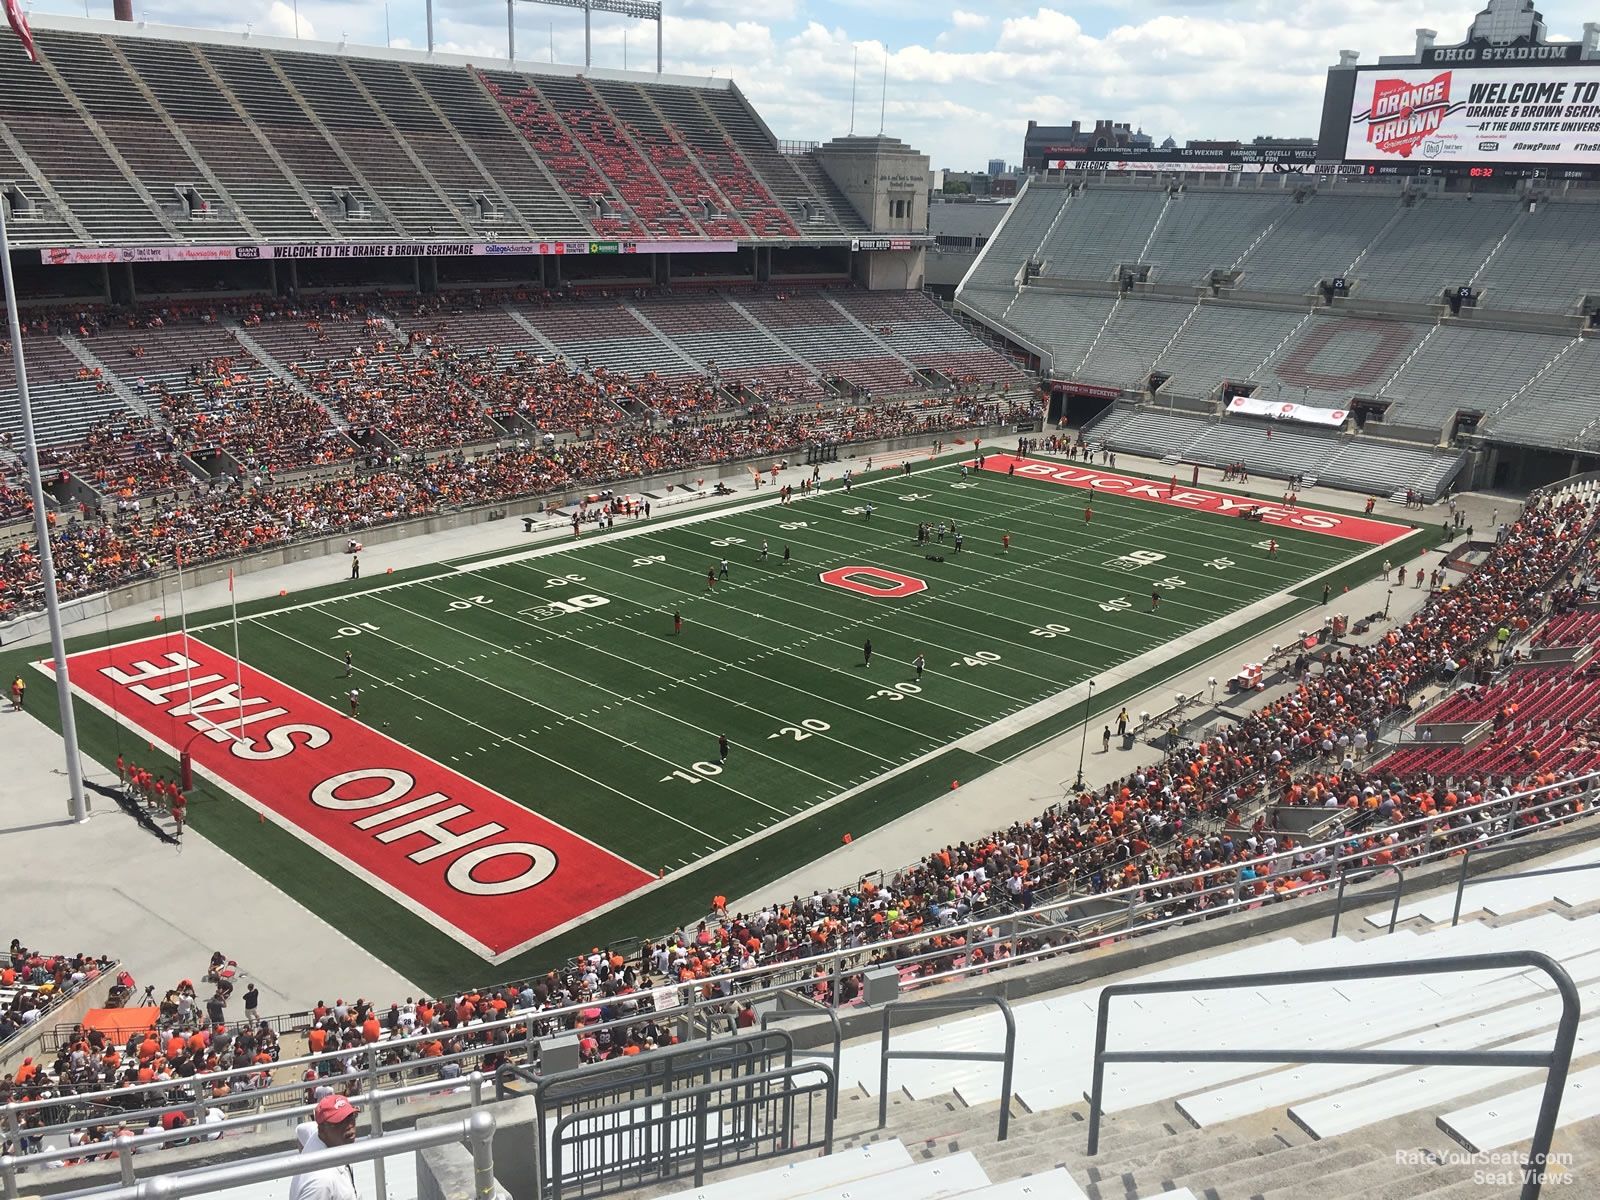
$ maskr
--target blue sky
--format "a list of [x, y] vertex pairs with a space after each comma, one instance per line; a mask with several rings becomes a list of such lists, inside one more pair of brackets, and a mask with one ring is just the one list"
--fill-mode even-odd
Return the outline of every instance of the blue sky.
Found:
[[[688, 75], [732, 75], [780, 137], [817, 141], [849, 130], [852, 58], [860, 56], [855, 131], [877, 132], [885, 55], [889, 62], [885, 130], [929, 154], [935, 167], [981, 169], [992, 156], [1018, 161], [1027, 119], [1049, 124], [1106, 118], [1131, 121], [1159, 138], [1315, 136], [1325, 70], [1343, 48], [1360, 49], [1363, 61], [1410, 50], [1418, 25], [1438, 30], [1440, 44], [1459, 42], [1483, 0], [1080, 0], [988, 0], [665, 0], [665, 69]], [[300, 32], [304, 38], [382, 45], [387, 34], [396, 45], [426, 45], [421, 0], [299, 0]], [[158, 23], [294, 35], [292, 0], [134, 0], [136, 16]], [[434, 0], [438, 47], [472, 55], [505, 55], [505, 0]], [[557, 62], [582, 62], [582, 15], [536, 4], [517, 4], [518, 58], [545, 62], [553, 39]], [[594, 24], [594, 62], [609, 67], [631, 68], [654, 66], [654, 29], [650, 24], [597, 14]], [[1600, 20], [1600, 0], [1556, 0], [1538, 5], [1554, 38], [1577, 39], [1585, 20]], [[84, 0], [22, 0], [30, 10], [84, 15]], [[110, 0], [89, 0], [91, 14], [110, 17]]]

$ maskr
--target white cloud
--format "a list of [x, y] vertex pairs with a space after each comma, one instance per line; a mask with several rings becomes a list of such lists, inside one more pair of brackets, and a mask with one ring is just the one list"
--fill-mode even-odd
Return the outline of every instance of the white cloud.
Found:
[[983, 14], [957, 9], [951, 12], [951, 23], [957, 30], [975, 30], [985, 28], [989, 25], [989, 17]]
[[318, 36], [314, 25], [306, 13], [297, 15], [292, 5], [281, 0], [273, 0], [256, 28], [259, 33], [292, 38], [297, 37], [307, 40], [316, 40]]

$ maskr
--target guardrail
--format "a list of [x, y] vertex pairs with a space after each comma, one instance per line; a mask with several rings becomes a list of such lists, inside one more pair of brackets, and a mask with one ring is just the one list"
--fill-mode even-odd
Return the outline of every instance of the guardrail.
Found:
[[474, 1160], [472, 1200], [493, 1200], [496, 1194], [493, 1160], [493, 1134], [496, 1122], [492, 1114], [480, 1108], [461, 1120], [423, 1130], [412, 1130], [358, 1142], [348, 1146], [307, 1153], [259, 1158], [195, 1171], [152, 1176], [138, 1181], [125, 1171], [122, 1185], [111, 1189], [92, 1189], [58, 1194], [55, 1200], [178, 1200], [185, 1197], [208, 1195], [225, 1189], [277, 1180], [318, 1170], [372, 1161], [381, 1179], [383, 1158], [465, 1141], [470, 1143]]
[[[1465, 890], [1467, 884], [1470, 861], [1474, 854], [1492, 853], [1506, 847], [1493, 845], [1486, 847], [1469, 846], [1463, 852], [1461, 866], [1457, 881], [1451, 923], [1452, 929], [1459, 924]], [[1496, 877], [1500, 881], [1564, 874], [1587, 870], [1600, 869], [1600, 862], [1589, 862], [1504, 874], [1491, 870], [1482, 874]]]
[[[1548, 1074], [1523, 1175], [1522, 1200], [1538, 1200], [1572, 1055], [1580, 1013], [1579, 993], [1561, 964], [1539, 952], [1515, 951], [1411, 962], [1356, 965], [1230, 977], [1133, 982], [1104, 987], [1099, 998], [1090, 1104], [1087, 1154], [1097, 1155], [1103, 1106], [1105, 1064], [1110, 1063], [1178, 1063], [1183, 1062], [1339, 1065], [1541, 1067]], [[1112, 1051], [1106, 1049], [1111, 1003], [1120, 997], [1262, 988], [1521, 968], [1538, 969], [1550, 977], [1561, 999], [1562, 1010], [1552, 1047], [1549, 1051], [1380, 1049], [1320, 1050], [1301, 1048]]]
[[[814, 1150], [832, 1152], [837, 1078], [825, 1063], [809, 1063], [739, 1077], [575, 1113], [559, 1118], [551, 1132], [551, 1168], [547, 1194], [554, 1200], [568, 1194], [591, 1195], [677, 1175], [680, 1164], [691, 1163], [694, 1186], [703, 1186], [706, 1168], [754, 1163]], [[568, 1148], [578, 1152], [578, 1165], [568, 1174]], [[796, 1081], [808, 1075], [819, 1075], [822, 1081], [801, 1085]], [[814, 1110], [819, 1095], [823, 1102], [820, 1123]]]
[[[689, 985], [667, 985], [681, 1003], [654, 1009], [650, 990], [613, 999], [620, 1016], [583, 1026], [586, 1032], [623, 1031], [643, 1020], [680, 1024], [690, 1040], [710, 1038], [714, 1018], [736, 1004], [789, 993], [815, 994], [840, 1007], [847, 987], [864, 984], [864, 973], [873, 966], [894, 965], [908, 991], [1013, 970], [1118, 937], [1170, 929], [1330, 890], [1344, 877], [1387, 866], [1377, 854], [1403, 863], [1407, 870], [1462, 853], [1469, 843], [1503, 844], [1543, 830], [1588, 823], [1600, 809], [1600, 773], [1385, 826], [1386, 841], [1379, 852], [1368, 852], [1349, 836], [1093, 895], [1073, 897], [1010, 916], [926, 928], [918, 933], [726, 973]], [[29, 1122], [62, 1112], [64, 1105], [139, 1104], [117, 1112], [122, 1121], [144, 1120], [181, 1107], [203, 1121], [208, 1107], [253, 1109], [231, 1129], [283, 1119], [314, 1083], [394, 1098], [460, 1088], [477, 1089], [469, 1074], [477, 1065], [491, 1070], [502, 1062], [538, 1063], [540, 1042], [577, 1021], [590, 1002], [551, 1009], [528, 1009], [458, 1030], [479, 1043], [432, 1058], [420, 1058], [421, 1044], [438, 1036], [429, 1032], [377, 1043], [358, 1052], [353, 1070], [349, 1051], [282, 1059], [273, 1069], [317, 1072], [315, 1082], [274, 1085], [212, 1102], [211, 1086], [259, 1073], [259, 1067], [238, 1068], [174, 1080], [0, 1106], [0, 1136], [16, 1145], [21, 1131], [34, 1138], [108, 1123], [105, 1116], [75, 1116], [35, 1129]], [[5, 1175], [25, 1165], [83, 1157], [82, 1148], [20, 1157]], [[1257, 888], [1294, 878], [1281, 895]], [[1325, 876], [1314, 883], [1295, 878], [1309, 868]], [[385, 1083], [421, 1078], [421, 1082], [383, 1089]], [[1105, 916], [1110, 910], [1121, 912], [1119, 930]]]
[[[913, 1001], [891, 1001], [883, 1005], [882, 1019], [878, 1126], [880, 1130], [887, 1126], [889, 1064], [895, 1060], [998, 1062], [1002, 1064], [1001, 1102], [998, 1118], [998, 1141], [1007, 1141], [1015, 1058], [1016, 1028], [1014, 1014], [1008, 1002], [1003, 997], [985, 995], [968, 997], [934, 997]], [[890, 1043], [893, 1016], [896, 1011], [960, 1011], [992, 1004], [1000, 1010], [1005, 1023], [1004, 1048], [999, 1052], [939, 1050], [891, 1050]]]

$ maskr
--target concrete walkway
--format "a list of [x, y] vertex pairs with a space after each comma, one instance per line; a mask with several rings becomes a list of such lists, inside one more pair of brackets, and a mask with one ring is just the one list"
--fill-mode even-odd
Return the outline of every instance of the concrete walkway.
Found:
[[[0, 722], [7, 768], [0, 780], [0, 852], [9, 864], [10, 933], [44, 949], [116, 953], [140, 981], [162, 989], [182, 978], [198, 979], [214, 950], [223, 950], [261, 988], [263, 1010], [287, 1011], [358, 994], [382, 1003], [416, 994], [420, 989], [342, 935], [336, 914], [313, 913], [192, 832], [178, 848], [156, 840], [104, 796], [93, 797], [93, 817], [81, 827], [67, 822], [61, 739], [39, 722], [5, 714]], [[1075, 728], [928, 806], [815, 862], [737, 905], [853, 881], [867, 871], [901, 866], [948, 842], [983, 834], [1061, 799], [1077, 770], [1082, 733]], [[362, 553], [363, 576], [571, 538], [563, 528], [529, 536], [520, 521], [506, 520], [370, 546]], [[1188, 669], [1129, 705], [1131, 712], [1166, 710], [1176, 692], [1199, 693], [1212, 675], [1224, 678], [1314, 621], [1308, 613], [1258, 637], [1225, 658]], [[348, 576], [348, 559], [333, 555], [238, 576], [240, 602], [327, 584]], [[1160, 755], [1143, 743], [1130, 752], [1100, 752], [1100, 717], [1093, 722], [1084, 769], [1086, 783], [1102, 783]], [[73, 634], [142, 626], [160, 606], [145, 604], [79, 623]], [[1385, 587], [1376, 582], [1354, 590], [1329, 607], [1357, 618], [1384, 609]], [[1498, 495], [1458, 498], [1483, 537], [1492, 511], [1509, 520], [1519, 504]], [[1316, 488], [1301, 495], [1303, 505], [1358, 509], [1363, 499], [1351, 493]], [[191, 613], [227, 603], [226, 583], [195, 586], [185, 600]], [[1427, 592], [1408, 588], [1394, 592], [1390, 615], [1402, 620], [1421, 604]], [[1443, 508], [1419, 514], [1380, 500], [1374, 516], [1444, 521]], [[1165, 478], [1170, 471], [1158, 462], [1119, 454], [1118, 468]], [[1277, 480], [1227, 487], [1275, 500], [1283, 493]], [[926, 448], [875, 458], [874, 468], [928, 459]], [[704, 509], [713, 500], [703, 497], [672, 506], [656, 522]], [[105, 765], [87, 764], [92, 779], [108, 786], [113, 774]], [[864, 462], [843, 461], [823, 469], [827, 480]], [[778, 481], [797, 485], [810, 468], [792, 467]], [[745, 479], [735, 484], [742, 500], [756, 495]], [[984, 448], [1012, 448], [1016, 438], [1001, 438]], [[1216, 485], [1220, 473], [1205, 471], [1200, 485]], [[1082, 702], [1070, 693], [1054, 701], [1059, 706]], [[1422, 563], [1431, 569], [1440, 559], [1432, 553]]]

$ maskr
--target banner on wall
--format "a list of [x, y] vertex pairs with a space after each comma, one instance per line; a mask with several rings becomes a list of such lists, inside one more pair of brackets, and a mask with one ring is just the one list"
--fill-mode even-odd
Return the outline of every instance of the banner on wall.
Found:
[[1302, 404], [1269, 401], [1236, 395], [1229, 401], [1228, 411], [1239, 415], [1263, 417], [1276, 420], [1289, 420], [1326, 427], [1341, 427], [1349, 416], [1348, 410], [1322, 408]]
[[738, 245], [731, 241], [532, 241], [528, 242], [461, 242], [427, 243], [408, 242], [221, 245], [181, 245], [91, 248], [51, 247], [39, 251], [44, 265], [245, 261], [436, 257], [480, 257], [526, 255], [557, 255], [564, 256], [636, 254], [733, 253]]

